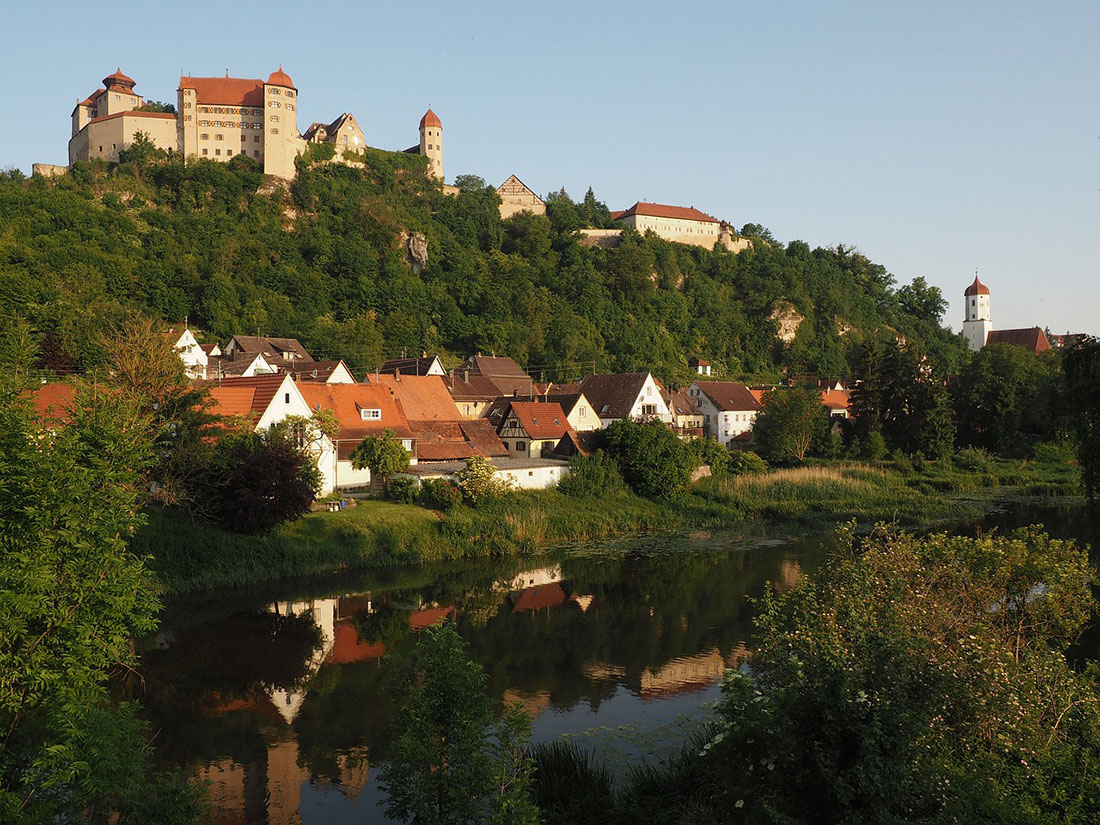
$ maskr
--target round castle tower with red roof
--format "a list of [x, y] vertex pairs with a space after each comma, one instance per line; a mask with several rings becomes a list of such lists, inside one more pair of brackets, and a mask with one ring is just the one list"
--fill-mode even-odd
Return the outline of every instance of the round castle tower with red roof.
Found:
[[429, 161], [429, 173], [440, 181], [444, 180], [442, 140], [442, 123], [430, 106], [419, 123], [420, 142], [419, 147], [419, 153], [427, 157]]

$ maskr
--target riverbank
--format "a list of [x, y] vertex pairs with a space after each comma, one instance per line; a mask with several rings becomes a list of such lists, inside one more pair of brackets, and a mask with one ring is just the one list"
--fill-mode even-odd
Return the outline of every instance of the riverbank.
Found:
[[1076, 468], [1060, 456], [1038, 461], [1016, 461], [976, 456], [974, 468], [952, 461], [880, 464], [834, 463], [771, 472], [764, 475], [700, 480], [686, 496], [668, 501], [652, 501], [624, 493], [593, 499], [573, 499], [555, 491], [520, 491], [473, 508], [461, 506], [442, 514], [418, 506], [371, 500], [340, 512], [317, 512], [261, 536], [244, 536], [225, 531], [172, 510], [151, 510], [148, 523], [132, 540], [134, 551], [151, 556], [150, 566], [166, 593], [180, 593], [219, 587], [235, 587], [277, 578], [317, 576], [348, 570], [419, 564], [445, 560], [536, 553], [558, 545], [685, 528], [712, 528], [753, 520], [820, 528], [852, 520], [864, 523], [891, 521], [905, 527], [923, 527], [975, 517], [1001, 498], [1066, 496], [1075, 494], [1079, 482]]

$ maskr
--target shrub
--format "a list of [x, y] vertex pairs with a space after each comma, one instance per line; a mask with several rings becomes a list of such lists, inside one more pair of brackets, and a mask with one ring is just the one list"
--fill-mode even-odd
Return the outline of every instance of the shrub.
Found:
[[617, 461], [624, 480], [636, 494], [649, 498], [673, 498], [685, 492], [690, 484], [691, 474], [698, 464], [694, 451], [659, 420], [652, 420], [642, 423], [624, 419], [613, 422], [602, 434], [607, 450]]
[[991, 472], [993, 468], [992, 460], [990, 455], [985, 449], [972, 447], [960, 450], [955, 454], [954, 459], [956, 465], [962, 469], [974, 472]]
[[608, 493], [621, 491], [625, 485], [614, 461], [603, 450], [599, 450], [591, 456], [574, 455], [570, 462], [570, 471], [558, 481], [558, 490], [564, 494], [577, 498], [599, 497]]
[[475, 456], [468, 459], [462, 470], [455, 474], [455, 484], [465, 501], [471, 504], [498, 497], [509, 490], [509, 484], [496, 477], [496, 471], [492, 464], [485, 458], [481, 456]]
[[451, 510], [462, 502], [462, 493], [451, 481], [442, 479], [424, 481], [419, 493], [419, 502], [423, 507], [434, 510], [447, 511]]
[[710, 467], [713, 475], [718, 475], [727, 471], [730, 463], [730, 452], [717, 440], [703, 438], [695, 438], [690, 442], [699, 463]]
[[387, 492], [387, 498], [393, 501], [401, 503], [413, 503], [417, 498], [418, 493], [415, 480], [407, 477], [399, 477], [390, 481]]
[[748, 475], [760, 475], [766, 473], [768, 465], [759, 455], [751, 451], [739, 452], [730, 452], [727, 473], [735, 476]]
[[877, 431], [871, 431], [867, 436], [864, 446], [864, 455], [867, 459], [874, 460], [881, 460], [886, 454], [886, 443], [882, 434]]

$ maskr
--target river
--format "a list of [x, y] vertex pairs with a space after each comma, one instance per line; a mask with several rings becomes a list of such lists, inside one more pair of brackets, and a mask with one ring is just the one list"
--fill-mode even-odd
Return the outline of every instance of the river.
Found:
[[[709, 715], [724, 668], [740, 666], [751, 647], [752, 602], [769, 584], [785, 590], [824, 561], [835, 544], [833, 533], [795, 534], [762, 524], [716, 533], [666, 535], [567, 549], [540, 557], [358, 574], [190, 596], [167, 603], [157, 635], [140, 642], [140, 670], [116, 683], [117, 696], [139, 700], [155, 731], [158, 760], [208, 781], [218, 824], [258, 825], [384, 822], [376, 779], [390, 743], [386, 655], [413, 645], [417, 631], [445, 617], [455, 621], [474, 658], [487, 670], [489, 693], [496, 704], [521, 701], [534, 718], [534, 742], [570, 736], [592, 750], [617, 773], [632, 763], [674, 753]], [[1100, 546], [1100, 529], [1085, 507], [1015, 505], [954, 529], [965, 534], [1043, 522], [1052, 535]]]

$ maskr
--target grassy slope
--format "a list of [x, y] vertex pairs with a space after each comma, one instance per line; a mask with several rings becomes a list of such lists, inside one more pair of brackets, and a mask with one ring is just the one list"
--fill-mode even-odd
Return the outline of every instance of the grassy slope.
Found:
[[973, 517], [990, 499], [1018, 495], [1073, 495], [1078, 487], [1077, 470], [1063, 461], [1033, 462], [992, 459], [980, 470], [963, 469], [950, 462], [927, 462], [918, 469], [843, 463], [776, 471], [763, 476], [702, 480], [687, 498], [657, 503], [626, 494], [594, 499], [574, 499], [553, 491], [522, 491], [474, 509], [462, 506], [444, 515], [415, 506], [368, 500], [346, 511], [316, 513], [262, 536], [239, 536], [169, 511], [152, 511], [148, 524], [134, 540], [134, 550], [153, 556], [152, 566], [166, 590], [180, 592], [246, 584], [281, 577], [301, 577], [351, 569], [413, 564], [447, 559], [532, 553], [555, 545], [665, 529], [708, 527], [755, 519], [827, 529], [840, 521], [893, 521], [905, 526], [923, 526]]

